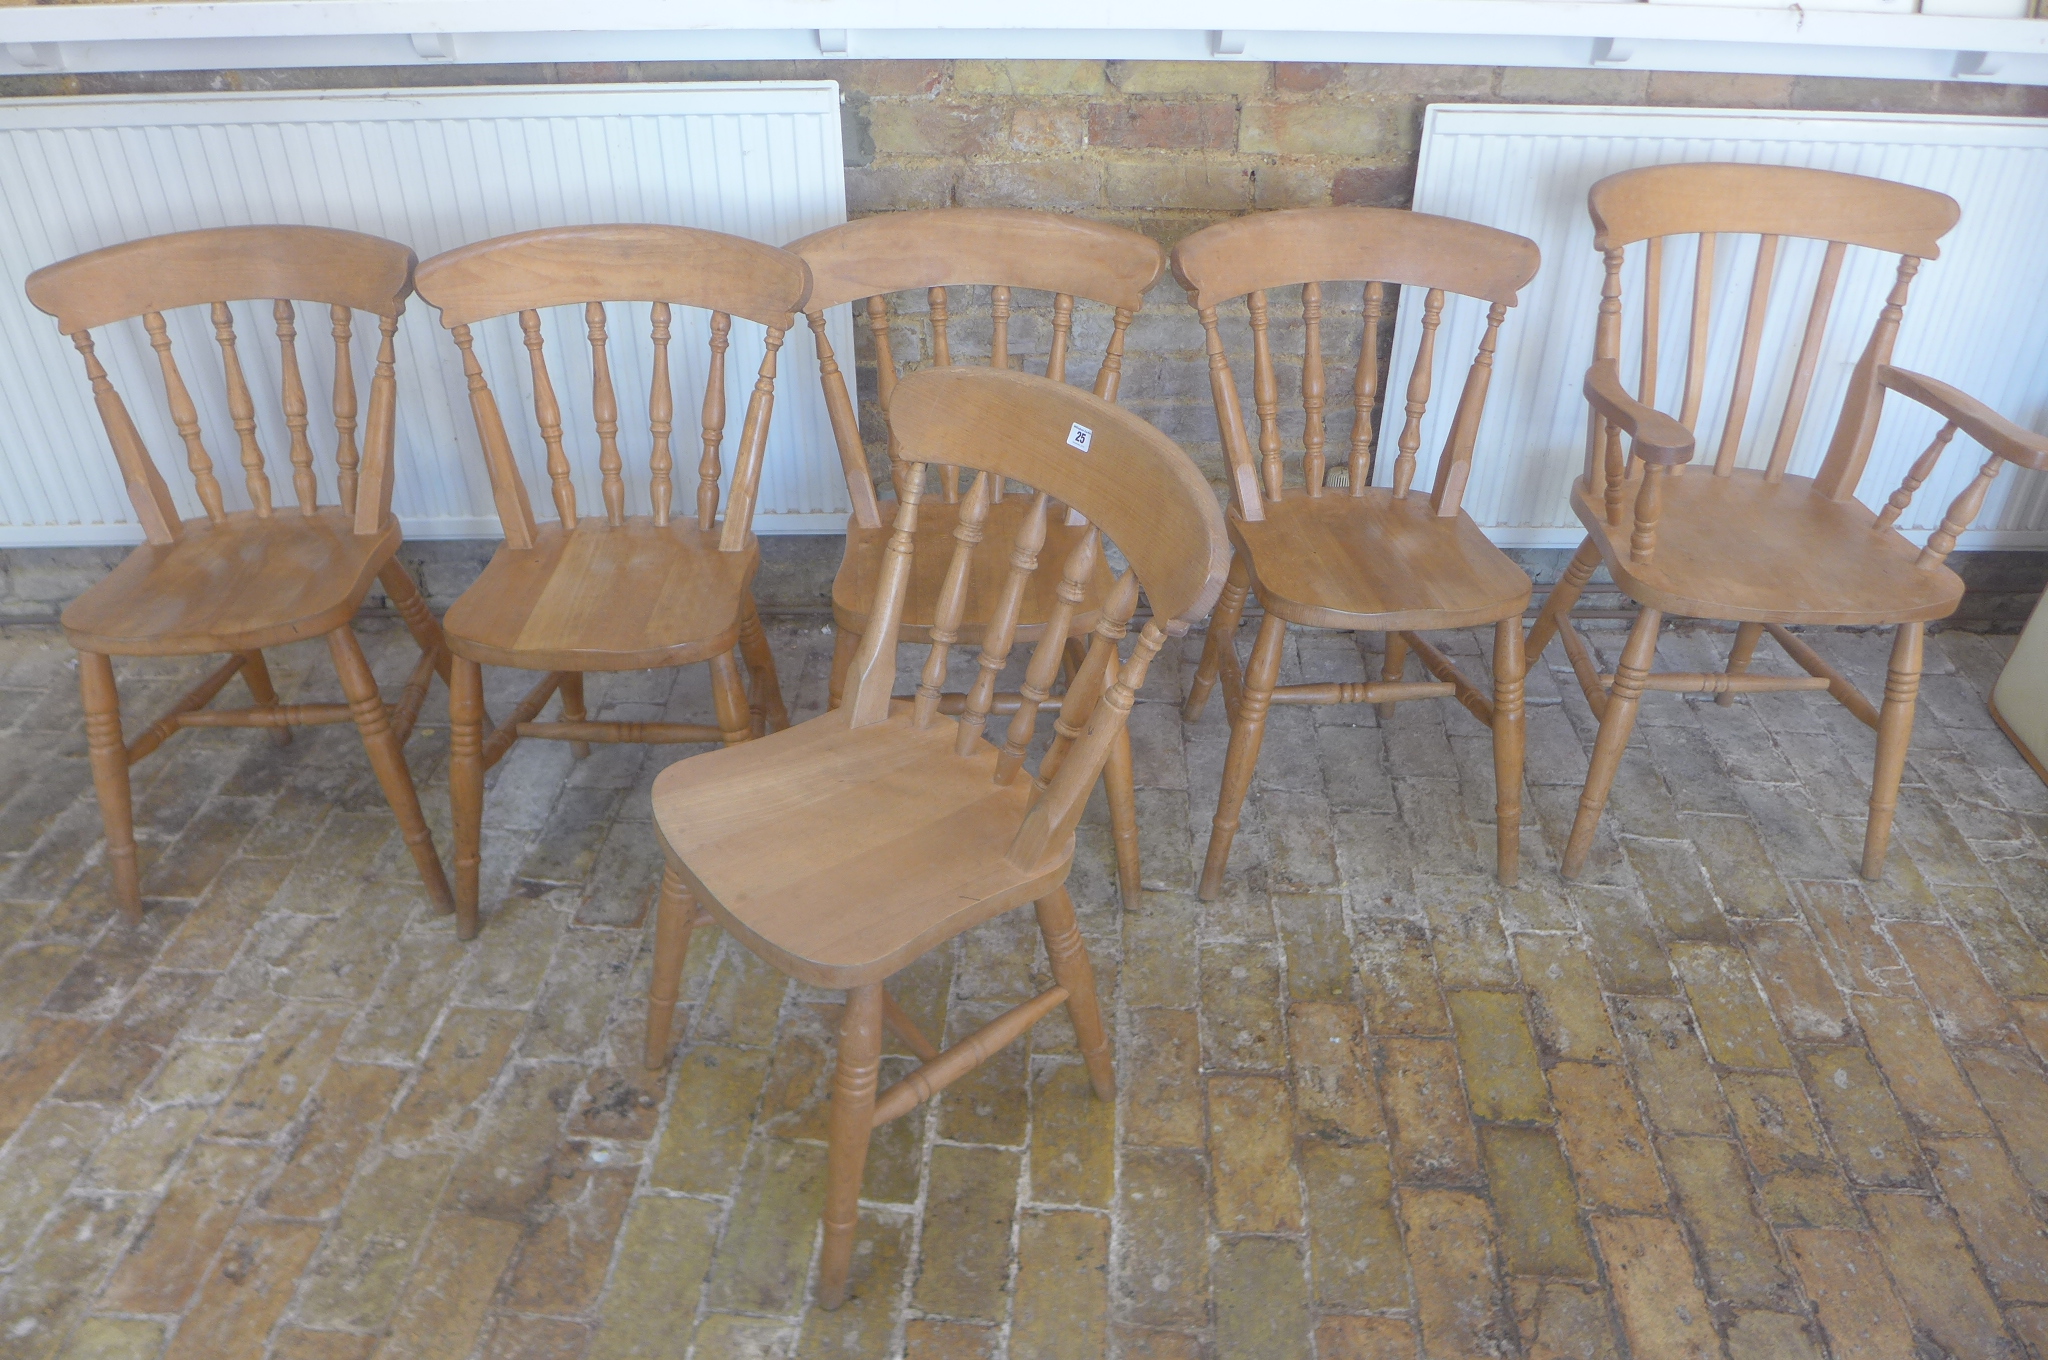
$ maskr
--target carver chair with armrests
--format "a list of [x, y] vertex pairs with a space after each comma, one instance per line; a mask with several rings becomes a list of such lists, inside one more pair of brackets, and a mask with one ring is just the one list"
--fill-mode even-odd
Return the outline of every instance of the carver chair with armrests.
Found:
[[[1612, 175], [1592, 187], [1589, 203], [1605, 265], [1594, 360], [1582, 385], [1590, 406], [1586, 467], [1571, 489], [1571, 504], [1589, 533], [1530, 631], [1529, 655], [1560, 639], [1600, 724], [1591, 766], [1561, 867], [1568, 877], [1582, 870], [1645, 691], [1712, 694], [1724, 705], [1737, 694], [1793, 690], [1827, 691], [1877, 734], [1861, 873], [1872, 880], [1882, 874], [1916, 703], [1926, 624], [1955, 611], [1964, 583], [1943, 561], [1976, 513], [2001, 462], [2043, 468], [2048, 444], [1944, 384], [1888, 365], [1911, 281], [1960, 214], [1944, 194], [1889, 181], [1807, 168], [1709, 163], [1652, 167]], [[1789, 471], [1845, 258], [1851, 246], [1899, 256], [1892, 286], [1850, 380], [1824, 459], [1810, 478]], [[1827, 243], [1791, 363], [1785, 404], [1763, 467], [1737, 466], [1754, 390], [1776, 390], [1762, 344], [1774, 273], [1785, 237]], [[1714, 263], [1729, 253], [1728, 237], [1760, 237], [1727, 410], [1711, 466], [1691, 466], [1704, 394]], [[1939, 431], [1879, 512], [1856, 499], [1888, 389], [1944, 417]], [[1697, 236], [1690, 338], [1677, 418], [1658, 411], [1660, 289], [1670, 237]], [[1896, 629], [1882, 705], [1874, 704], [1789, 627], [1799, 625], [1890, 626]], [[1959, 429], [1992, 453], [1922, 548], [1893, 527]], [[1569, 617], [1588, 578], [1600, 564], [1641, 608], [1613, 674], [1602, 674]], [[1738, 627], [1724, 673], [1653, 672], [1658, 629], [1667, 613], [1732, 622]], [[1641, 363], [1633, 396], [1620, 375], [1624, 254], [1640, 242], [1646, 257]], [[1806, 676], [1749, 674], [1755, 646], [1768, 631]]]
[[[897, 385], [890, 408], [906, 478], [844, 706], [758, 741], [679, 762], [657, 778], [652, 801], [667, 860], [658, 909], [646, 1052], [650, 1067], [666, 1061], [680, 974], [694, 923], [715, 923], [764, 961], [808, 985], [846, 991], [832, 1088], [819, 1299], [829, 1309], [845, 1299], [857, 1206], [870, 1130], [913, 1109], [1065, 1003], [1097, 1096], [1114, 1098], [1113, 1064], [1090, 966], [1066, 887], [1081, 809], [1119, 737], [1151, 660], [1208, 610], [1222, 585], [1228, 551], [1217, 504], [1194, 464], [1162, 433], [1098, 397], [1035, 376], [977, 368], [920, 371]], [[957, 515], [961, 526], [986, 526], [992, 483], [1007, 477], [1038, 488], [1017, 523], [1017, 541], [1041, 537], [1051, 498], [1081, 512], [1090, 526], [1061, 568], [1063, 586], [1032, 655], [1026, 687], [1011, 719], [988, 732], [996, 671], [982, 667], [958, 717], [944, 713], [942, 689], [952, 637], [964, 628], [978, 534], [931, 546], [920, 536], [925, 460], [944, 456], [976, 475]], [[887, 979], [959, 933], [1026, 903], [1034, 903], [1056, 985], [941, 1053], [886, 995]], [[1091, 643], [1071, 682], [1035, 775], [1026, 767], [1040, 702], [1065, 652], [1068, 618], [1101, 566], [1098, 535], [1116, 544], [1132, 566], [1103, 592]], [[895, 698], [897, 632], [922, 543], [945, 556], [930, 651], [913, 695]], [[1019, 629], [1023, 553], [990, 544], [1006, 575], [980, 628], [983, 652], [1005, 653]], [[883, 1026], [898, 1034], [924, 1064], [878, 1096], [876, 1087]], [[1142, 585], [1152, 611], [1126, 661], [1118, 655]], [[1076, 424], [1090, 431], [1094, 459], [1073, 459], [1066, 442]]]
[[[1024, 209], [935, 209], [876, 215], [810, 235], [789, 246], [812, 267], [813, 287], [806, 309], [820, 357], [821, 379], [853, 510], [832, 595], [836, 635], [829, 702], [840, 703], [847, 669], [864, 638], [890, 531], [891, 505], [875, 496], [854, 396], [824, 333], [824, 310], [845, 303], [862, 304], [875, 352], [877, 404], [885, 414], [901, 368], [920, 362], [947, 368], [967, 343], [955, 330], [989, 328], [989, 367], [1008, 369], [1016, 348], [1044, 346], [1046, 376], [1067, 382], [1070, 349], [1104, 329], [1103, 356], [1093, 378], [1094, 394], [1115, 402], [1123, 368], [1126, 331], [1166, 266], [1162, 248], [1138, 233], [1067, 215]], [[937, 449], [927, 461], [937, 465], [937, 497], [927, 497], [918, 524], [921, 548], [898, 625], [900, 642], [932, 642], [947, 543], [957, 532], [965, 493], [956, 461]], [[1058, 605], [1058, 565], [1090, 531], [1075, 516], [1051, 516], [1019, 604], [1016, 641], [1034, 642]], [[1135, 904], [1140, 881], [1133, 772], [1127, 736], [1120, 739], [1103, 773], [1124, 901]], [[1006, 563], [996, 554], [981, 554], [970, 575], [964, 633], [950, 641], [974, 645], [1006, 577]], [[1032, 502], [994, 482], [980, 532], [1001, 541], [1011, 540]], [[1105, 586], [1093, 580], [1068, 616], [1074, 660], [1099, 614]], [[999, 692], [992, 712], [1013, 714], [1021, 696]], [[1027, 308], [1017, 293], [1050, 294], [1043, 312]], [[944, 712], [959, 713], [965, 696], [952, 692], [941, 699]], [[892, 313], [890, 295], [906, 293], [914, 305]], [[1040, 705], [1056, 711], [1060, 694], [1039, 695]], [[974, 310], [953, 310], [955, 287]], [[1107, 315], [1075, 310], [1078, 301], [1107, 309]], [[985, 319], [977, 304], [981, 287], [987, 290]]]
[[[1478, 224], [1401, 210], [1347, 207], [1262, 213], [1231, 220], [1185, 239], [1172, 261], [1205, 326], [1213, 395], [1233, 489], [1229, 527], [1236, 554], [1183, 715], [1193, 721], [1220, 678], [1231, 722], [1231, 739], [1199, 892], [1205, 900], [1218, 895], [1272, 704], [1374, 703], [1385, 717], [1399, 701], [1454, 697], [1491, 729], [1495, 756], [1498, 876], [1510, 884], [1518, 874], [1524, 747], [1522, 617], [1532, 591], [1528, 577], [1490, 543], [1461, 505], [1501, 324], [1541, 259], [1533, 241]], [[1433, 376], [1435, 343], [1448, 292], [1489, 303], [1485, 329], [1463, 387], [1428, 494], [1412, 486]], [[1409, 378], [1391, 487], [1371, 486], [1384, 285], [1422, 289], [1421, 347]], [[1327, 486], [1323, 284], [1363, 280], [1361, 346], [1356, 360], [1347, 486]], [[1277, 684], [1288, 624], [1385, 634], [1383, 679], [1363, 683]], [[1291, 484], [1285, 473], [1268, 290], [1299, 286], [1301, 296], [1303, 441], [1301, 480]], [[1253, 458], [1217, 309], [1240, 296], [1248, 307], [1260, 452]], [[1494, 625], [1493, 690], [1490, 698], [1420, 632]], [[1249, 660], [1241, 674], [1233, 641], [1249, 592], [1265, 611]], [[1403, 675], [1411, 650], [1434, 678], [1410, 683]]]
[[[484, 773], [522, 737], [568, 741], [580, 757], [592, 742], [735, 743], [788, 724], [775, 671], [750, 590], [760, 555], [752, 524], [773, 403], [778, 352], [809, 288], [804, 262], [785, 251], [721, 233], [662, 225], [604, 225], [539, 230], [476, 243], [434, 257], [419, 268], [419, 293], [438, 308], [461, 356], [505, 542], [447, 613], [445, 630], [455, 658], [451, 694], [451, 794], [455, 812], [457, 932], [467, 939], [477, 930]], [[542, 308], [576, 307], [590, 347], [603, 514], [580, 516], [559, 405], [544, 355]], [[557, 519], [538, 522], [480, 358], [473, 325], [517, 313]], [[652, 369], [649, 385], [649, 515], [629, 515], [609, 350], [607, 302], [651, 304]], [[584, 705], [583, 674], [681, 666], [702, 662], [710, 665], [717, 724], [590, 721]], [[674, 306], [709, 310], [709, 353], [694, 514], [675, 514], [671, 441], [676, 406], [669, 372]], [[734, 316], [766, 328], [766, 350], [746, 408], [722, 517], [719, 510], [726, 403], [725, 361]], [[484, 711], [481, 666], [487, 664], [545, 673], [504, 722], [493, 726]], [[561, 698], [559, 722], [534, 721], [555, 694]], [[754, 685], [751, 703], [739, 667], [743, 659]]]
[[[183, 232], [124, 243], [44, 267], [27, 280], [28, 295], [76, 346], [146, 541], [62, 612], [62, 627], [77, 650], [91, 764], [106, 831], [108, 860], [117, 903], [132, 920], [143, 909], [128, 770], [178, 730], [196, 727], [265, 726], [280, 745], [290, 742], [290, 727], [354, 721], [430, 897], [444, 912], [453, 905], [402, 751], [437, 669], [446, 678], [450, 666], [439, 628], [395, 554], [402, 536], [391, 511], [395, 398], [394, 337], [412, 282], [414, 256], [405, 246], [359, 233], [306, 226], [257, 226]], [[201, 515], [186, 520], [100, 359], [91, 332], [138, 318], [156, 357], [170, 418], [183, 445]], [[207, 304], [243, 475], [243, 496], [221, 485], [165, 313]], [[278, 347], [293, 504], [277, 505], [230, 303], [267, 300]], [[219, 654], [230, 657], [134, 740], [124, 743], [111, 657]], [[397, 704], [386, 705], [350, 624], [373, 582], [380, 582], [423, 653]], [[334, 503], [321, 505], [307, 388], [298, 345], [299, 304], [315, 304], [333, 339]], [[263, 649], [325, 636], [347, 703], [279, 704]], [[357, 310], [376, 316], [378, 333], [366, 420], [360, 425], [353, 338]], [[240, 673], [256, 706], [223, 710], [207, 706]]]

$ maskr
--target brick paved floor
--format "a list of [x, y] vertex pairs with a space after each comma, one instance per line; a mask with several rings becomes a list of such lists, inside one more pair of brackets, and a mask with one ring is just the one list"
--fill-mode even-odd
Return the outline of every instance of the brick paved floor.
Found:
[[[1277, 711], [1224, 900], [1204, 907], [1190, 892], [1228, 736], [1219, 702], [1191, 729], [1174, 712], [1196, 645], [1161, 661], [1134, 719], [1148, 894], [1132, 911], [1114, 904], [1101, 819], [1084, 826], [1074, 892], [1113, 1007], [1122, 1095], [1114, 1110], [1093, 1101], [1059, 1020], [879, 1139], [870, 1162], [853, 1301], [834, 1316], [808, 1311], [834, 998], [795, 988], [706, 930], [693, 948], [678, 1058], [665, 1077], [638, 1068], [654, 854], [646, 786], [672, 752], [523, 744], [491, 779], [484, 934], [466, 947], [426, 907], [351, 729], [311, 731], [283, 750], [250, 733], [186, 733], [138, 772], [148, 914], [139, 930], [112, 923], [69, 654], [54, 633], [12, 630], [0, 657], [0, 1357], [783, 1357], [1639, 1357], [2048, 1356], [2048, 1079], [2048, 793], [1989, 723], [1983, 700], [2008, 644], [1962, 633], [1935, 638], [1888, 878], [1854, 881], [1872, 736], [1823, 697], [1793, 693], [1715, 705], [1650, 695], [1587, 877], [1568, 889], [1554, 873], [1592, 735], [1588, 711], [1556, 667], [1533, 676], [1527, 869], [1516, 892], [1491, 885], [1491, 769], [1485, 733], [1453, 704], [1409, 704], [1383, 729], [1370, 708]], [[900, 980], [906, 1007], [955, 1037], [1046, 980], [1025, 912], [972, 933]], [[592, 681], [594, 713], [703, 720], [703, 668]], [[830, 637], [784, 625], [773, 636], [800, 717], [821, 705]], [[439, 690], [409, 753], [446, 849], [445, 704]], [[1301, 680], [1358, 678], [1352, 638], [1301, 634], [1287, 664]], [[198, 667], [124, 665], [131, 722], [155, 713]], [[301, 646], [272, 662], [285, 697], [338, 698], [322, 654]], [[1881, 689], [1883, 639], [1824, 635], [1820, 646], [1871, 692]], [[1665, 665], [1711, 666], [1723, 635], [1671, 633]], [[372, 654], [394, 684], [410, 662], [401, 634], [373, 626]]]

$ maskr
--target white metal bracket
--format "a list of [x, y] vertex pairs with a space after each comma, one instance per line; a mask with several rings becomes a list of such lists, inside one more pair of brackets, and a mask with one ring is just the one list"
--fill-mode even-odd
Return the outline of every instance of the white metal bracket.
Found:
[[457, 60], [456, 34], [445, 32], [416, 32], [409, 35], [411, 44], [416, 54], [423, 60], [439, 62], [452, 62]]
[[7, 57], [17, 65], [28, 69], [59, 71], [67, 69], [63, 44], [48, 42], [12, 42], [5, 45]]

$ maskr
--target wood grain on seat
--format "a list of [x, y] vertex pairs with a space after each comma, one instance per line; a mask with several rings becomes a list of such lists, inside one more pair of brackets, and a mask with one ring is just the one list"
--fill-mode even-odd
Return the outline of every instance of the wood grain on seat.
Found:
[[252, 512], [234, 512], [217, 526], [204, 519], [186, 520], [178, 540], [169, 545], [139, 545], [105, 578], [77, 597], [62, 613], [61, 623], [75, 648], [119, 655], [185, 655], [249, 651], [322, 636], [352, 619], [368, 589], [402, 541], [395, 518], [375, 535], [355, 535], [350, 514], [329, 506], [312, 515], [258, 517]]
[[[811, 985], [842, 990], [886, 978], [943, 940], [1052, 889], [1066, 874], [1072, 853], [1071, 835], [1035, 864], [1017, 866], [1004, 858], [1035, 793], [1030, 780], [995, 783], [996, 748], [983, 742], [965, 758], [955, 754], [952, 722], [916, 729], [909, 701], [897, 701], [887, 722], [851, 729], [843, 712], [832, 711], [749, 745], [676, 763], [656, 778], [654, 812], [692, 889], [749, 948], [784, 972]], [[791, 830], [802, 829], [802, 853], [792, 853]]]
[[633, 517], [615, 529], [592, 517], [571, 534], [552, 521], [537, 526], [535, 547], [522, 551], [500, 549], [483, 572], [448, 611], [446, 626], [455, 654], [481, 663], [567, 671], [612, 671], [689, 664], [731, 650], [737, 641], [742, 594], [749, 586], [759, 561], [758, 541], [733, 554], [719, 551], [716, 533], [699, 530], [691, 518], [656, 527], [648, 517]]
[[1524, 610], [1532, 592], [1529, 578], [1490, 542], [1469, 516], [1440, 517], [1422, 497], [1396, 499], [1387, 488], [1369, 488], [1364, 496], [1309, 496], [1299, 488], [1289, 488], [1280, 500], [1267, 502], [1263, 521], [1227, 520], [1234, 544], [1251, 559], [1254, 589], [1262, 607], [1293, 623], [1309, 627], [1376, 630], [1449, 629], [1489, 623]]
[[[1634, 494], [1625, 495], [1620, 521], [1609, 524], [1582, 482], [1574, 483], [1570, 501], [1620, 584], [1634, 599], [1670, 614], [1762, 623], [1868, 626], [1947, 617], [1958, 606], [1965, 585], [1946, 565], [1925, 571], [1918, 566], [1921, 549], [1896, 533], [1872, 532], [1878, 515], [1857, 500], [1837, 501], [1815, 494], [1812, 479], [1792, 476], [1770, 483], [1761, 470], [1737, 469], [1730, 477], [1688, 476], [1669, 484], [1657, 526], [1657, 551], [1649, 561], [1633, 561], [1626, 547], [1634, 529]], [[1632, 494], [1643, 476], [1639, 471], [1626, 485]]]

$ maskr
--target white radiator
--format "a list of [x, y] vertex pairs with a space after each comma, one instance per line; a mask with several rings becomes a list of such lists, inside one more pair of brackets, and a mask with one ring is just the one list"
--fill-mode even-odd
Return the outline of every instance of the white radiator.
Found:
[[[1961, 220], [1914, 282], [1893, 361], [1952, 383], [2025, 426], [2048, 430], [2048, 122], [2001, 118], [1553, 107], [1433, 106], [1426, 113], [1414, 207], [1518, 232], [1541, 246], [1543, 267], [1505, 324], [1464, 507], [1505, 546], [1572, 546], [1583, 536], [1566, 498], [1584, 459], [1585, 405], [1579, 388], [1591, 356], [1602, 269], [1586, 207], [1587, 189], [1609, 173], [1652, 164], [1711, 161], [1788, 164], [1853, 172], [1938, 189], [1961, 203]], [[1850, 373], [1894, 276], [1895, 258], [1853, 247], [1847, 257], [1790, 470], [1811, 476], [1823, 457]], [[1774, 369], [1761, 366], [1742, 444], [1741, 465], [1763, 466], [1774, 438], [1823, 248], [1789, 241], [1780, 254], [1762, 353], [1786, 356]], [[1721, 436], [1755, 257], [1755, 237], [1716, 260], [1716, 306], [1698, 443], [1711, 451]], [[1961, 547], [2048, 548], [2048, 477], [2007, 469]], [[1437, 380], [1416, 480], [1426, 486], [1483, 324], [1485, 304], [1459, 299], [1447, 308], [1437, 346]], [[1939, 424], [1932, 414], [1893, 396], [1858, 494], [1880, 506]], [[1659, 406], [1675, 412], [1684, 373], [1693, 255], [1689, 241], [1666, 251]], [[1960, 440], [1900, 525], [1923, 540], [1982, 459]], [[1637, 247], [1624, 270], [1623, 378], [1633, 387], [1639, 351], [1643, 251]], [[1403, 298], [1389, 390], [1396, 408], [1420, 342], [1420, 298]], [[1383, 427], [1376, 478], [1390, 480], [1400, 420]]]
[[[9, 220], [0, 234], [0, 545], [125, 543], [141, 540], [74, 349], [22, 293], [29, 271], [84, 251], [160, 232], [249, 223], [305, 223], [361, 230], [409, 244], [422, 259], [471, 240], [552, 225], [648, 221], [714, 229], [778, 245], [846, 220], [837, 86], [833, 81], [540, 88], [0, 101], [0, 196]], [[499, 531], [455, 349], [428, 304], [414, 299], [400, 331], [396, 511], [411, 538], [496, 537]], [[785, 345], [756, 524], [761, 532], [840, 532], [848, 503], [805, 325]], [[102, 333], [99, 350], [187, 515], [200, 514], [141, 325], [125, 322]], [[547, 315], [547, 352], [572, 444], [581, 505], [601, 505], [590, 402], [590, 352], [578, 308]], [[612, 355], [632, 512], [646, 511], [648, 308], [611, 308]], [[479, 328], [483, 354], [537, 507], [545, 505], [547, 478], [514, 321]], [[177, 317], [172, 337], [231, 501], [241, 490], [217, 349], [202, 316]], [[291, 485], [270, 307], [237, 306], [237, 326], [274, 485]], [[679, 311], [671, 358], [676, 407], [678, 506], [692, 500], [697, 454], [693, 432], [706, 369], [707, 313]], [[762, 328], [735, 320], [727, 370], [726, 474], [763, 347]], [[330, 392], [332, 354], [324, 308], [301, 308], [298, 326], [308, 389]], [[353, 364], [366, 395], [377, 329], [358, 320]], [[827, 334], [840, 355], [852, 356], [851, 317], [843, 307], [830, 316]], [[331, 442], [321, 442], [315, 422], [323, 501], [334, 499]]]

